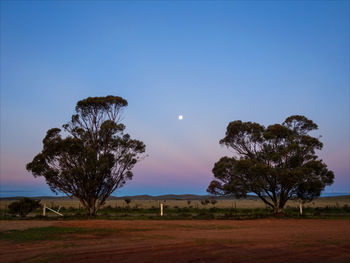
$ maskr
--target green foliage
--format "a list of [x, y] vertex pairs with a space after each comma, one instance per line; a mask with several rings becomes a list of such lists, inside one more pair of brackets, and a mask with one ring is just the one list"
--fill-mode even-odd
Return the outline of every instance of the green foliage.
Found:
[[[117, 219], [144, 220], [152, 219], [157, 220], [164, 219], [168, 220], [187, 219], [233, 219], [237, 220], [263, 218], [271, 217], [275, 216], [272, 208], [220, 208], [216, 207], [196, 208], [182, 207], [184, 208], [167, 208], [163, 217], [159, 216], [159, 207], [148, 208], [118, 207], [107, 206], [100, 209], [98, 213], [95, 217], [100, 219], [104, 219], [119, 220]], [[299, 208], [287, 206], [284, 210], [283, 218], [307, 218], [350, 219], [350, 207], [346, 205], [337, 207], [336, 206], [316, 207], [311, 207], [307, 206], [303, 208], [303, 215], [301, 216], [299, 212]], [[64, 220], [89, 219], [89, 217], [80, 210], [76, 208], [70, 208], [65, 210], [64, 217], [60, 217], [60, 220]], [[26, 220], [34, 219], [51, 220], [57, 220], [57, 217], [48, 218], [41, 215], [37, 215], [32, 217], [26, 217]], [[0, 219], [15, 220], [14, 217], [1, 216]]]
[[60, 227], [51, 226], [47, 227], [35, 228], [30, 228], [26, 230], [13, 230], [0, 233], [0, 239], [11, 240], [17, 242], [27, 242], [36, 241], [53, 240], [57, 240], [64, 239], [70, 234], [74, 234], [101, 233], [111, 231], [104, 229], [93, 229], [73, 227]]
[[127, 101], [120, 97], [114, 96], [92, 97], [79, 101], [75, 109], [76, 113], [69, 123], [63, 125], [64, 132], [69, 135], [63, 139], [60, 134], [61, 130], [57, 128], [50, 129], [43, 140], [43, 150], [27, 165], [27, 169], [36, 177], [43, 176], [53, 192], [62, 192], [71, 197], [76, 197], [86, 209], [89, 215], [95, 215], [98, 210], [105, 202], [112, 192], [121, 187], [133, 177], [132, 169], [142, 156], [145, 151], [145, 145], [140, 141], [131, 139], [129, 134], [124, 134], [125, 127], [120, 121], [122, 111], [127, 105]]
[[288, 199], [300, 199], [304, 201], [310, 201], [320, 195], [325, 186], [333, 183], [334, 175], [316, 154], [316, 150], [321, 150], [323, 145], [318, 138], [312, 137], [308, 133], [317, 129], [317, 125], [303, 116], [295, 115], [287, 118], [282, 124], [271, 125], [266, 128], [258, 123], [234, 121], [228, 125], [225, 137], [219, 143], [233, 149], [235, 157], [223, 157], [214, 165], [213, 172], [215, 179], [210, 183], [207, 192], [218, 195], [233, 195], [238, 198], [246, 197], [248, 193], [254, 193], [265, 203], [272, 208], [276, 214], [281, 212]]
[[40, 200], [35, 200], [28, 198], [22, 198], [21, 200], [13, 202], [8, 206], [9, 212], [10, 214], [19, 215], [22, 217], [24, 217], [31, 212], [36, 209], [40, 207], [41, 207], [40, 202]]

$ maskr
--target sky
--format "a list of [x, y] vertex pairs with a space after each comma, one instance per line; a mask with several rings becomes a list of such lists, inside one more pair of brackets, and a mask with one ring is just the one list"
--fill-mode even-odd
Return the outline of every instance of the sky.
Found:
[[[147, 157], [135, 166], [133, 180], [112, 195], [206, 194], [206, 189], [213, 177], [211, 170], [215, 162], [225, 155], [231, 156], [232, 152], [219, 145], [219, 140], [224, 137], [228, 123], [235, 120], [252, 121], [267, 125], [283, 122], [286, 117], [297, 114], [303, 115], [317, 123], [320, 129], [314, 134], [321, 137], [324, 147], [319, 156], [335, 174], [335, 183], [324, 191], [331, 193], [350, 192], [350, 171], [349, 16], [349, 1], [97, 1], [1, 1], [0, 80], [1, 87], [0, 168], [0, 196], [35, 195], [53, 195], [42, 178], [34, 178], [24, 167], [42, 148], [42, 140], [49, 128], [58, 127], [69, 121], [77, 101], [90, 96], [116, 95], [125, 98], [129, 104], [123, 116], [127, 132], [134, 138], [141, 140], [146, 144]], [[177, 120], [181, 113], [183, 120]]]

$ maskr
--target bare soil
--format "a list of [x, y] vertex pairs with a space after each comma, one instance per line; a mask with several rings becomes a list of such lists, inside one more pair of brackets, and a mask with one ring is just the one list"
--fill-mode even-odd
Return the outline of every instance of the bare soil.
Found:
[[268, 219], [260, 220], [234, 221], [214, 220], [150, 221], [137, 220], [131, 221], [91, 220], [57, 221], [0, 221], [0, 230], [19, 229], [50, 225], [66, 227], [82, 227], [94, 229], [107, 229], [106, 231], [72, 235], [63, 240], [57, 240], [16, 243], [12, 241], [0, 240], [0, 262], [148, 262], [294, 262], [350, 262], [350, 220], [326, 220]]

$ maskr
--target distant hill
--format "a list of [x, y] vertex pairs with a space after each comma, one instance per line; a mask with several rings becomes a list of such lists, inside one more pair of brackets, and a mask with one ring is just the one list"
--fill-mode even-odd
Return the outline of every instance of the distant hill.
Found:
[[[162, 195], [156, 196], [144, 195], [128, 196], [118, 197], [112, 196], [111, 195], [110, 200], [118, 200], [128, 198], [132, 200], [195, 200], [212, 199], [214, 198], [220, 200], [227, 200], [236, 199], [233, 197], [218, 197], [207, 195], [201, 195], [187, 194], [181, 195], [169, 194], [167, 195]], [[251, 199], [255, 200], [257, 198], [254, 196], [248, 196], [247, 199]]]
[[[146, 195], [124, 196], [119, 197], [115, 196], [111, 196], [108, 200], [123, 200], [127, 198], [134, 200], [201, 200], [205, 199], [228, 200], [233, 200], [237, 198], [231, 197], [216, 196], [204, 195], [185, 194], [181, 195], [169, 194], [167, 195], [162, 195], [156, 196]], [[30, 198], [41, 200], [77, 200], [75, 197], [71, 199], [67, 197], [63, 196], [38, 196], [36, 197], [32, 197]], [[341, 196], [331, 196], [321, 197], [318, 199], [339, 199], [346, 198], [346, 199], [350, 198], [350, 195], [343, 195]], [[8, 201], [17, 200], [23, 198], [21, 195], [16, 197], [10, 197], [0, 198], [0, 200], [10, 200]], [[257, 200], [256, 196], [249, 195], [246, 199], [251, 200]]]
[[[207, 195], [201, 195], [187, 194], [181, 195], [169, 194], [167, 195], [162, 195], [156, 196], [146, 195], [124, 196], [119, 197], [115, 196], [110, 196], [108, 200], [123, 200], [127, 198], [131, 199], [132, 200], [195, 200], [212, 199], [214, 198], [218, 200], [232, 200], [237, 198], [231, 197], [224, 197], [220, 196], [218, 197]], [[35, 197], [29, 197], [33, 199], [48, 200], [78, 200], [75, 198], [70, 198], [63, 196], [39, 196]], [[8, 197], [0, 198], [0, 200], [18, 200], [24, 197], [22, 196], [18, 196], [14, 197]], [[247, 199], [251, 200], [255, 200], [258, 198], [255, 196], [248, 196]]]

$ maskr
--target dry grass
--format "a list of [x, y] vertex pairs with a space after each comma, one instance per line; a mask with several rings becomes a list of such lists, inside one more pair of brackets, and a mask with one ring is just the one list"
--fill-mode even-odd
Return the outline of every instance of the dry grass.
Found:
[[[214, 205], [210, 203], [206, 205], [203, 205], [200, 200], [160, 200], [162, 201], [154, 200], [133, 200], [128, 204], [123, 200], [111, 200], [106, 202], [105, 206], [118, 207], [126, 207], [128, 206], [132, 208], [146, 208], [159, 207], [159, 204], [162, 203], [170, 208], [178, 207], [181, 208], [187, 207], [198, 208], [210, 208], [214, 207], [221, 208], [265, 208], [266, 206], [262, 201], [258, 200], [248, 200], [245, 199], [241, 200], [217, 200], [217, 203]], [[346, 196], [342, 197], [327, 197], [316, 199], [313, 201], [305, 204], [304, 207], [342, 207], [346, 205], [350, 206], [350, 196]], [[41, 202], [44, 203], [49, 207], [54, 207], [77, 208], [81, 207], [79, 201], [75, 200], [68, 200], [42, 199]], [[12, 201], [0, 200], [0, 209], [6, 209]], [[289, 201], [286, 206], [294, 207], [298, 207], [299, 203], [296, 201]]]

